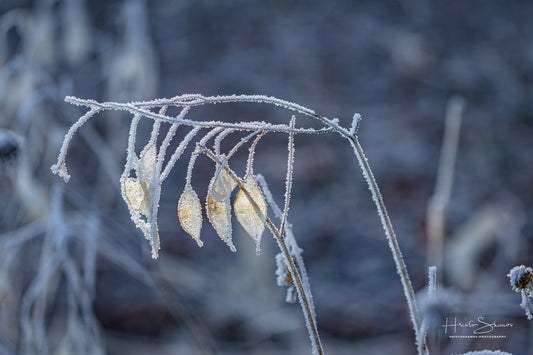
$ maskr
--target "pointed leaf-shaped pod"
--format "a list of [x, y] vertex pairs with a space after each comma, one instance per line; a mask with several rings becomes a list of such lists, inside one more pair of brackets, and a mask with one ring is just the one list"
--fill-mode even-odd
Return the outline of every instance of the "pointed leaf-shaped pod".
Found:
[[209, 191], [215, 201], [222, 202], [228, 200], [233, 190], [237, 185], [235, 181], [231, 177], [227, 171], [223, 168], [219, 168], [216, 172], [211, 181], [209, 185]]
[[157, 151], [155, 142], [152, 143], [144, 152], [141, 157], [139, 161], [138, 168], [138, 172], [142, 180], [148, 184], [150, 184], [154, 177], [156, 172], [157, 160]]
[[221, 202], [216, 201], [209, 192], [207, 198], [206, 210], [208, 218], [210, 222], [214, 228], [221, 239], [229, 246], [231, 251], [235, 252], [236, 249], [232, 241], [231, 211], [231, 205], [229, 199], [225, 201]]
[[[264, 227], [267, 210], [267, 206], [263, 195], [252, 173], [248, 172], [244, 180], [244, 187], [246, 192], [241, 188], [236, 197], [234, 204], [234, 211], [239, 222], [256, 243], [258, 253], [259, 252], [261, 237], [264, 230]], [[251, 198], [254, 203], [249, 199]]]
[[132, 210], [136, 212], [143, 212], [146, 216], [147, 212], [145, 208], [145, 204], [144, 202], [145, 198], [145, 194], [141, 184], [138, 179], [134, 178], [126, 178], [124, 181], [124, 194], [127, 202]]
[[192, 236], [200, 247], [204, 245], [200, 239], [200, 235], [202, 224], [202, 218], [201, 205], [198, 196], [189, 183], [188, 182], [178, 202], [178, 218], [183, 229]]

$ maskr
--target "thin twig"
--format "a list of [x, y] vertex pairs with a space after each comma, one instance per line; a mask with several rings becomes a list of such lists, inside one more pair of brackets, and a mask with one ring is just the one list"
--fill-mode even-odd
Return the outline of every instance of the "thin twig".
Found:
[[[292, 184], [293, 173], [294, 157], [294, 133], [289, 133], [288, 147], [287, 170], [286, 182], [286, 186], [284, 200], [284, 207], [282, 219], [279, 230], [281, 235], [284, 235], [285, 224], [288, 216], [288, 212], [289, 208]], [[294, 128], [295, 122], [295, 117], [296, 116], [292, 115], [289, 127]]]

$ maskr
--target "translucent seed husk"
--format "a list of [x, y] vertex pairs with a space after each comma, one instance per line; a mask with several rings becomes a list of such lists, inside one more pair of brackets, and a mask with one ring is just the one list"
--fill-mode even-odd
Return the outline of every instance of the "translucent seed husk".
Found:
[[[244, 180], [244, 187], [248, 194], [241, 188], [237, 194], [234, 204], [234, 211], [239, 222], [256, 243], [258, 252], [259, 250], [262, 234], [265, 228], [265, 221], [267, 210], [267, 206], [263, 195], [252, 174], [248, 173]], [[255, 202], [255, 206], [250, 199], [251, 198]]]
[[211, 224], [214, 228], [221, 239], [229, 246], [231, 251], [232, 249], [235, 253], [236, 249], [232, 241], [231, 211], [231, 205], [229, 199], [225, 201], [221, 202], [217, 201], [213, 198], [211, 193], [208, 193], [207, 200], [206, 210], [208, 218]]
[[179, 200], [177, 210], [180, 223], [183, 229], [197, 242], [198, 246], [203, 246], [203, 243], [200, 239], [200, 235], [202, 224], [202, 217], [201, 204], [198, 196], [189, 183], [188, 182]]

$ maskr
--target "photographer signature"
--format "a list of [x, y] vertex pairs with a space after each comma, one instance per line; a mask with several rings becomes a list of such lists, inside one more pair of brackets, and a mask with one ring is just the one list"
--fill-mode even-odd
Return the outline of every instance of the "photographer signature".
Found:
[[463, 322], [458, 322], [456, 317], [454, 317], [452, 322], [447, 316], [446, 321], [442, 326], [444, 329], [445, 334], [447, 334], [449, 329], [456, 333], [458, 328], [468, 328], [473, 330], [473, 334], [477, 335], [490, 333], [494, 331], [495, 328], [506, 328], [513, 327], [513, 323], [497, 323], [496, 321], [488, 322], [483, 319], [485, 318], [481, 316], [477, 318], [477, 322], [470, 320]]

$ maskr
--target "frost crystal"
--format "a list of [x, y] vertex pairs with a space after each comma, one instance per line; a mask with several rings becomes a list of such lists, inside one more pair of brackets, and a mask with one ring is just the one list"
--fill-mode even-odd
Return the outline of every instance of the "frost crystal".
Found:
[[522, 292], [522, 300], [520, 305], [524, 310], [529, 321], [533, 319], [533, 297], [531, 293]]
[[275, 273], [277, 277], [277, 282], [278, 286], [287, 286], [292, 285], [292, 279], [290, 274], [288, 270], [287, 263], [283, 254], [279, 253], [278, 253], [275, 258], [277, 268]]
[[507, 276], [509, 277], [512, 289], [516, 292], [521, 294], [522, 300], [520, 305], [524, 310], [528, 319], [529, 320], [533, 319], [533, 268], [520, 265], [512, 268]]
[[297, 300], [297, 294], [296, 290], [294, 286], [292, 277], [288, 269], [287, 262], [285, 257], [282, 253], [278, 253], [275, 258], [276, 262], [276, 270], [277, 282], [278, 286], [288, 286], [285, 301], [288, 303], [295, 303]]
[[507, 276], [509, 277], [512, 288], [515, 292], [520, 292], [523, 290], [528, 290], [529, 288], [531, 294], [531, 290], [533, 287], [532, 283], [533, 277], [533, 270], [531, 267], [527, 267], [523, 265], [519, 265], [521, 266], [516, 266], [512, 268]]

